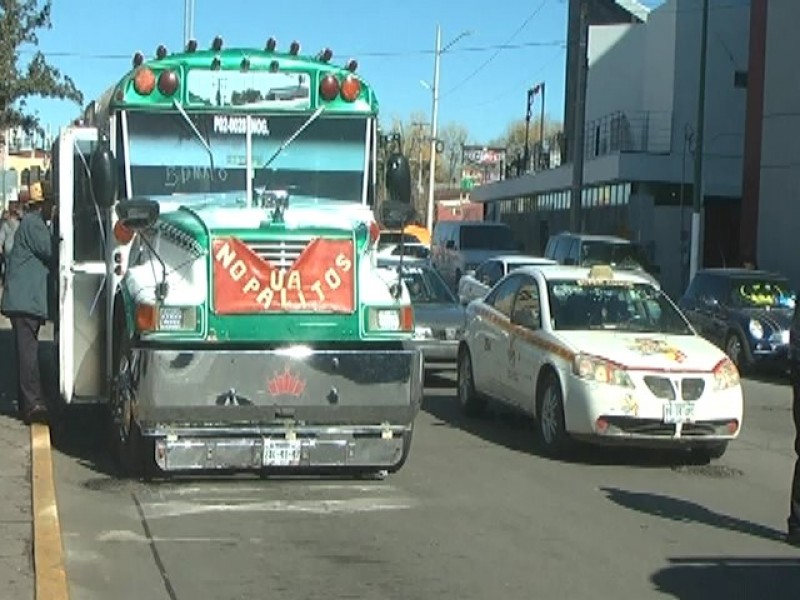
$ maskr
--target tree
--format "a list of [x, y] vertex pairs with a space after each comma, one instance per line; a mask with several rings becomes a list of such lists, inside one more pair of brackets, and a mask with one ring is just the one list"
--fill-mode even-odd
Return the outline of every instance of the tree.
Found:
[[457, 184], [460, 180], [463, 152], [463, 147], [467, 142], [469, 137], [469, 133], [466, 127], [457, 123], [449, 123], [442, 128], [438, 137], [443, 141], [444, 145], [443, 158], [442, 163], [445, 168], [446, 180], [449, 184]]
[[[513, 160], [517, 155], [524, 156], [526, 123], [524, 119], [520, 119], [509, 123], [504, 134], [493, 141], [492, 146], [506, 147], [508, 160]], [[529, 131], [529, 144], [531, 148], [531, 157], [534, 153], [533, 146], [539, 142], [540, 132], [540, 120], [538, 117], [531, 120]], [[545, 139], [549, 139], [562, 129], [560, 122], [545, 120], [544, 133]]]
[[72, 101], [80, 105], [83, 101], [83, 96], [72, 79], [61, 74], [59, 70], [50, 65], [42, 52], [37, 51], [26, 67], [19, 64], [21, 48], [26, 45], [39, 46], [37, 30], [51, 28], [51, 0], [46, 0], [42, 3], [38, 0], [0, 0], [0, 147], [4, 142], [4, 132], [11, 127], [21, 127], [27, 132], [42, 130], [38, 116], [27, 111], [26, 100], [34, 96]]

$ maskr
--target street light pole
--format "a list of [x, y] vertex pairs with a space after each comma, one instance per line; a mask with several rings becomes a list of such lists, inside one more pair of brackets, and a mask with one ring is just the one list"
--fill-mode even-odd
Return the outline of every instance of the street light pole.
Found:
[[434, 212], [435, 161], [436, 157], [436, 145], [439, 99], [439, 86], [441, 51], [441, 27], [437, 24], [436, 35], [435, 50], [434, 73], [432, 92], [433, 97], [431, 126], [430, 133], [430, 165], [427, 213], [426, 225], [431, 232], [433, 228]]
[[703, 204], [703, 168], [706, 78], [707, 48], [709, 9], [709, 0], [703, 0], [703, 7], [701, 31], [700, 56], [700, 69], [698, 99], [698, 106], [694, 163], [693, 200], [693, 211], [691, 225], [690, 267], [689, 280], [693, 278], [699, 267], [700, 261], [700, 234], [701, 212]]
[[429, 185], [426, 223], [429, 230], [432, 230], [434, 217], [434, 198], [435, 176], [437, 137], [438, 133], [437, 128], [438, 124], [440, 67], [441, 55], [462, 38], [472, 34], [472, 31], [465, 31], [457, 36], [443, 48], [441, 44], [441, 26], [437, 25], [436, 32], [434, 69], [434, 76], [432, 86], [428, 86], [423, 82], [423, 84], [431, 89], [433, 98], [432, 105], [432, 112], [430, 132]]

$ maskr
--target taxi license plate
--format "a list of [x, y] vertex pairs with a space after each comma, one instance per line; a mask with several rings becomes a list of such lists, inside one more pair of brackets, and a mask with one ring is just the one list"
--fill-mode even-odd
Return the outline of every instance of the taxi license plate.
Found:
[[694, 403], [686, 402], [671, 402], [664, 405], [663, 412], [663, 419], [665, 423], [670, 424], [693, 422], [694, 418]]
[[274, 440], [264, 439], [263, 462], [263, 466], [294, 466], [299, 464], [301, 455], [301, 440]]

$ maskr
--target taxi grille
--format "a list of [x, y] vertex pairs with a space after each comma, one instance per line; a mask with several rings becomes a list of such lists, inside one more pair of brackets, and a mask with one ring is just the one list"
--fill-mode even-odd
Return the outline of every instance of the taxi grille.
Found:
[[[669, 378], [656, 376], [645, 376], [644, 380], [646, 384], [651, 391], [657, 398], [671, 401], [676, 399], [676, 391], [675, 386]], [[678, 382], [680, 389], [681, 399], [685, 401], [694, 401], [700, 398], [704, 392], [705, 382], [702, 378], [686, 378]]]
[[295, 238], [284, 240], [254, 240], [242, 239], [241, 241], [245, 244], [257, 255], [263, 260], [268, 261], [273, 267], [284, 271], [290, 268], [310, 242], [316, 238], [309, 236], [310, 237]]

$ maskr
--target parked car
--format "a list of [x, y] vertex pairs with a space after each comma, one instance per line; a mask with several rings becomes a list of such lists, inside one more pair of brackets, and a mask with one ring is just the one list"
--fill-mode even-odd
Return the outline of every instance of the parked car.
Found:
[[506, 223], [477, 221], [440, 221], [434, 228], [432, 244], [432, 263], [455, 292], [460, 279], [467, 271], [475, 269], [487, 259], [500, 254], [519, 254], [519, 245], [515, 242], [511, 228]]
[[696, 273], [679, 304], [690, 321], [701, 335], [724, 350], [740, 371], [745, 372], [762, 368], [786, 371], [788, 367], [789, 332], [795, 305], [796, 295], [788, 279], [778, 274], [765, 271], [746, 269], [704, 269]]
[[625, 270], [637, 272], [645, 277], [653, 284], [660, 287], [660, 283], [656, 276], [660, 274], [660, 269], [649, 260], [646, 252], [642, 245], [620, 237], [608, 235], [596, 235], [566, 232], [562, 232], [550, 237], [545, 249], [544, 256], [555, 261], [560, 264], [587, 267], [595, 265], [610, 265], [617, 271]]
[[[436, 270], [426, 263], [408, 262], [404, 258], [401, 274], [403, 281], [408, 289], [414, 311], [415, 327], [415, 336], [409, 346], [421, 349], [424, 357], [426, 372], [454, 366], [457, 354], [458, 344], [463, 334], [465, 323], [465, 311]], [[399, 260], [381, 258], [378, 262], [379, 266], [385, 268], [400, 268]]]
[[521, 255], [500, 255], [485, 261], [474, 271], [467, 271], [460, 280], [458, 286], [458, 297], [460, 302], [465, 305], [475, 299], [484, 297], [499, 280], [513, 270], [525, 266], [556, 264], [553, 260], [540, 257]]
[[729, 442], [739, 436], [743, 417], [743, 393], [736, 367], [722, 351], [698, 335], [668, 296], [639, 274], [598, 266], [590, 269], [572, 266], [536, 266], [517, 269], [501, 280], [485, 298], [471, 302], [467, 308], [467, 324], [458, 355], [458, 400], [467, 414], [481, 413], [489, 397], [535, 416], [543, 446], [551, 455], [560, 455], [576, 440], [600, 443], [685, 447], [702, 463], [723, 455]]

